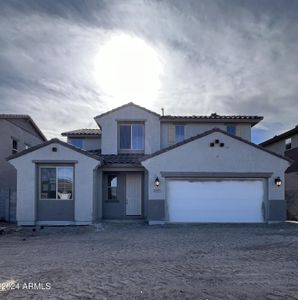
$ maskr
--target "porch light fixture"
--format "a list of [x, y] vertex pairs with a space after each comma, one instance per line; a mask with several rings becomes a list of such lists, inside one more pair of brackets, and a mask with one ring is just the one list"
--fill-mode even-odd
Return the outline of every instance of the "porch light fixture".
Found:
[[275, 185], [279, 187], [281, 186], [282, 182], [282, 181], [280, 177], [276, 177], [278, 178], [275, 178]]
[[159, 188], [160, 184], [160, 181], [158, 177], [156, 177], [155, 181], [154, 184], [155, 182], [155, 187], [158, 188]]

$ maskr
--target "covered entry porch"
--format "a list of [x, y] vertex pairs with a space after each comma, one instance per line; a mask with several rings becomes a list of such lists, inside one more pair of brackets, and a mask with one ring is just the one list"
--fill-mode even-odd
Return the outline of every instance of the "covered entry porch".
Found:
[[146, 180], [147, 176], [145, 170], [142, 168], [104, 168], [98, 170], [99, 174], [98, 195], [97, 209], [98, 215], [98, 221], [105, 220], [145, 220], [147, 217], [147, 197]]

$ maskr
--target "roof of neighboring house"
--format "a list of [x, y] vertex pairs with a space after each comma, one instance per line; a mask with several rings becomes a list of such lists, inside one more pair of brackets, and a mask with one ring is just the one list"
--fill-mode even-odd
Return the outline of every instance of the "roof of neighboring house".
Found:
[[55, 143], [59, 144], [70, 149], [97, 160], [100, 160], [100, 157], [89, 152], [76, 147], [68, 143], [62, 141], [56, 138], [55, 138], [48, 141], [29, 148], [7, 157], [7, 160], [11, 160], [19, 157], [24, 155], [35, 151], [39, 149], [49, 145]]
[[79, 129], [66, 132], [61, 133], [62, 136], [70, 136], [68, 137], [75, 136], [100, 136], [101, 134], [101, 130], [99, 129], [89, 129], [85, 128], [83, 129]]
[[266, 149], [249, 141], [234, 135], [228, 133], [218, 128], [214, 128], [212, 129], [207, 131], [203, 133], [196, 135], [176, 144], [170, 146], [166, 148], [160, 150], [139, 160], [144, 161], [151, 158], [159, 155], [166, 152], [188, 143], [206, 136], [215, 132], [219, 132], [230, 137], [243, 142], [258, 149], [268, 153], [279, 158], [286, 160], [290, 162], [293, 162], [293, 160]]
[[294, 162], [286, 171], [286, 173], [297, 172], [298, 172], [298, 148], [295, 148], [285, 151], [285, 156], [290, 158], [290, 159], [294, 160]]
[[260, 122], [264, 118], [261, 116], [237, 115], [218, 115], [217, 113], [213, 113], [209, 115], [190, 115], [186, 116], [176, 115], [168, 115], [162, 116], [160, 117], [161, 121], [169, 121], [178, 120], [185, 121], [183, 120], [192, 121], [199, 121], [203, 122], [210, 121], [214, 122], [221, 121], [233, 121], [248, 122], [252, 124], [252, 126], [253, 126]]
[[99, 118], [108, 114], [112, 113], [121, 109], [129, 106], [133, 106], [141, 109], [155, 115], [159, 117], [160, 115], [155, 112], [152, 111], [146, 108], [136, 104], [132, 102], [130, 102], [128, 103], [111, 110], [101, 114], [93, 118], [95, 119]]
[[293, 135], [298, 133], [298, 126], [297, 124], [294, 128], [287, 131], [281, 134], [275, 136], [259, 144], [262, 146], [267, 146], [274, 143], [279, 142], [281, 140], [289, 138]]
[[29, 121], [33, 127], [37, 132], [38, 134], [42, 139], [42, 140], [47, 141], [47, 139], [39, 128], [33, 120], [29, 115], [21, 114], [0, 114], [0, 119], [24, 119]]

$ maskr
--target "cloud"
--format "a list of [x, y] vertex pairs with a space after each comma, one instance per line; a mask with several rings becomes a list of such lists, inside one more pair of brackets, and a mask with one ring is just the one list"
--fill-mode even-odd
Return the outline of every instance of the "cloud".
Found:
[[[166, 1], [76, 1], [1, 1], [0, 6], [0, 99], [1, 111], [15, 113], [27, 113], [31, 115], [48, 137], [59, 136], [62, 131], [85, 127], [96, 127], [92, 117], [110, 108], [109, 103], [112, 99], [101, 90], [95, 78], [94, 59], [99, 48], [110, 37], [116, 34], [124, 33], [142, 38], [156, 50], [163, 65], [162, 85], [157, 97], [150, 103], [142, 103], [142, 99], [132, 99], [137, 102], [159, 112], [161, 107], [165, 107], [166, 113], [193, 114], [204, 114], [214, 112], [221, 114], [243, 114], [264, 115], [265, 119], [256, 131], [256, 140], [261, 140], [296, 125], [298, 109], [298, 87], [297, 83], [298, 65], [297, 51], [298, 47], [298, 3], [294, 1]], [[117, 99], [119, 105], [123, 104], [121, 99]]]

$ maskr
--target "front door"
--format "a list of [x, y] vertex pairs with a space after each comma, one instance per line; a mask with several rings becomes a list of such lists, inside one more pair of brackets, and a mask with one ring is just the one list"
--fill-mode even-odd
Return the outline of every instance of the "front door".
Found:
[[133, 174], [127, 174], [126, 179], [126, 215], [131, 216], [137, 216], [142, 214], [142, 178], [141, 174], [135, 174], [131, 173]]

